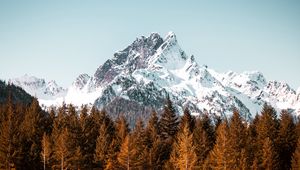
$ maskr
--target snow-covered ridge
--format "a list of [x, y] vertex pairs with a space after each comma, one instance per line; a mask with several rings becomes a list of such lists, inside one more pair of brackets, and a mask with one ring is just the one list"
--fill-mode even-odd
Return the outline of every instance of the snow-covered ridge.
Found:
[[41, 78], [39, 78], [25, 74], [26, 75], [21, 76], [21, 77], [9, 79], [8, 82], [13, 84], [22, 88], [31, 95], [37, 97], [38, 99], [45, 100], [53, 100], [57, 98], [65, 96], [67, 90], [60, 86], [53, 80], [46, 82], [46, 80]]
[[[116, 52], [111, 59], [99, 66], [94, 75], [90, 76], [86, 74], [79, 75], [68, 89], [64, 96], [39, 101], [46, 106], [61, 104], [63, 100], [67, 103], [72, 103], [79, 106], [83, 104], [94, 104], [96, 107], [101, 108], [120, 98], [144, 106], [160, 109], [162, 108], [164, 99], [168, 94], [176, 105], [179, 112], [182, 112], [184, 107], [189, 107], [194, 114], [203, 112], [225, 116], [232, 113], [232, 108], [237, 107], [246, 119], [253, 116], [261, 110], [262, 105], [266, 102], [270, 104], [278, 110], [283, 109], [287, 109], [294, 110], [295, 114], [300, 114], [300, 88], [296, 91], [287, 84], [282, 82], [274, 81], [269, 81], [258, 71], [252, 71], [237, 73], [232, 71], [220, 73], [206, 66], [202, 66], [197, 63], [194, 56], [188, 56], [181, 48], [174, 32], [170, 32], [163, 38], [157, 33], [153, 33], [148, 37], [143, 36], [138, 38], [131, 44], [124, 49]], [[35, 83], [25, 82], [33, 87], [43, 85], [46, 81], [41, 80], [34, 80]], [[26, 91], [31, 89], [27, 87]], [[31, 95], [34, 91], [29, 92]]]

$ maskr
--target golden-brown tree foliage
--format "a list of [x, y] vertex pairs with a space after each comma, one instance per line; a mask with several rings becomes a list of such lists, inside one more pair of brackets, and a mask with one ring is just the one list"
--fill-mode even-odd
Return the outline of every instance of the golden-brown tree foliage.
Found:
[[45, 133], [44, 132], [43, 137], [41, 142], [42, 146], [41, 157], [42, 157], [44, 169], [46, 169], [47, 165], [48, 167], [48, 162], [53, 151], [52, 144], [52, 142], [50, 136]]
[[126, 136], [124, 141], [122, 145], [121, 144], [121, 149], [119, 153], [118, 154], [117, 158], [120, 170], [121, 169], [127, 169], [127, 170], [141, 167], [143, 160], [141, 160], [139, 156], [140, 154], [138, 151], [134, 141], [131, 135], [127, 135], [129, 136]]
[[228, 169], [229, 161], [230, 163], [229, 154], [230, 156], [229, 149], [229, 143], [228, 124], [224, 121], [218, 126], [217, 133], [216, 142], [207, 159], [208, 159], [206, 162], [206, 166], [207, 168], [216, 169]]
[[195, 168], [197, 160], [197, 157], [195, 151], [195, 147], [193, 143], [193, 135], [190, 131], [190, 128], [188, 124], [185, 124], [185, 125], [178, 134], [177, 139], [173, 146], [173, 152], [172, 150], [170, 161], [176, 169], [185, 170], [190, 170]]
[[275, 170], [279, 169], [279, 162], [278, 155], [275, 149], [274, 144], [270, 139], [271, 138], [267, 138], [264, 140], [263, 147], [263, 151], [262, 149], [263, 155], [262, 160], [262, 165], [263, 169], [268, 170]]
[[292, 166], [291, 164], [292, 170], [299, 170], [300, 168], [300, 138], [298, 138], [297, 147], [293, 155], [292, 160]]

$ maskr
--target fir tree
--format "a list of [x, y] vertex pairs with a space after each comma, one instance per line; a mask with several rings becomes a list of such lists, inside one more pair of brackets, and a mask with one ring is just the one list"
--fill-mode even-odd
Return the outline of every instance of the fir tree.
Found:
[[166, 105], [164, 108], [164, 110], [161, 116], [160, 123], [160, 128], [162, 139], [173, 139], [175, 136], [178, 130], [178, 127], [179, 123], [178, 118], [175, 112], [175, 108], [174, 108], [172, 103], [169, 97], [168, 97], [166, 101]]
[[292, 116], [288, 111], [284, 110], [283, 110], [280, 115], [281, 117], [279, 131], [278, 135], [279, 147], [280, 165], [280, 169], [291, 169], [291, 163], [292, 155], [294, 152], [297, 144], [296, 127]]
[[8, 99], [7, 106], [7, 111], [1, 123], [0, 136], [0, 168], [4, 169], [8, 169], [19, 168], [17, 164], [20, 159], [21, 151], [19, 146], [20, 138], [18, 127], [18, 122], [15, 114], [13, 108], [13, 104], [11, 99], [11, 95], [10, 94]]
[[121, 145], [121, 149], [119, 153], [118, 154], [117, 159], [120, 166], [120, 169], [125, 169], [129, 170], [131, 169], [138, 168], [141, 166], [143, 162], [138, 155], [140, 154], [136, 148], [135, 144], [130, 134], [129, 135], [125, 137], [123, 144]]
[[95, 112], [99, 112], [94, 108], [94, 110], [93, 108], [90, 115], [88, 115], [88, 111], [86, 106], [83, 106], [80, 115], [81, 136], [80, 143], [80, 147], [83, 160], [83, 165], [82, 165], [84, 169], [92, 169], [94, 161], [94, 157], [96, 145], [97, 138], [99, 135], [99, 126], [98, 121], [100, 120], [94, 119], [96, 116]]
[[209, 153], [213, 147], [214, 145], [215, 139], [214, 128], [211, 121], [207, 115], [203, 115], [201, 118], [197, 118], [195, 128], [193, 132], [194, 140], [195, 150], [197, 157], [197, 165], [201, 168]]
[[278, 148], [276, 141], [278, 134], [279, 123], [277, 117], [275, 110], [270, 106], [266, 104], [263, 107], [262, 111], [256, 126], [257, 137], [256, 141], [257, 139], [256, 145], [257, 143], [256, 157], [258, 158], [258, 162], [260, 166], [261, 165], [263, 160], [263, 146], [266, 138], [270, 138], [269, 139], [272, 143], [272, 148], [273, 146], [274, 150], [277, 150], [277, 146]]
[[162, 167], [161, 160], [162, 159], [161, 154], [162, 153], [160, 149], [161, 149], [162, 142], [159, 137], [159, 126], [157, 114], [155, 111], [153, 111], [148, 122], [148, 124], [145, 130], [145, 138], [146, 146], [145, 151], [144, 151], [147, 162], [146, 165], [148, 170], [149, 169], [159, 169]]
[[23, 137], [22, 144], [23, 142], [23, 151], [27, 156], [23, 161], [28, 165], [26, 166], [33, 168], [37, 168], [41, 166], [40, 164], [41, 160], [40, 153], [42, 148], [41, 147], [40, 140], [41, 142], [43, 135], [44, 130], [45, 132], [45, 124], [46, 122], [45, 115], [39, 106], [38, 102], [36, 98], [34, 98], [31, 104], [27, 109], [25, 113], [24, 121], [22, 123], [22, 128], [21, 132]]
[[187, 108], [185, 108], [183, 116], [181, 118], [180, 124], [180, 128], [178, 129], [183, 130], [186, 124], [187, 124], [190, 131], [190, 132], [194, 132], [193, 131], [195, 127], [195, 117], [193, 117], [190, 113], [189, 109]]
[[102, 168], [104, 168], [105, 167], [108, 160], [108, 159], [112, 157], [112, 153], [110, 152], [114, 152], [112, 144], [113, 141], [115, 136], [115, 132], [114, 125], [110, 118], [105, 114], [105, 117], [102, 122], [100, 126], [99, 133], [99, 135], [96, 142], [96, 148], [95, 155], [94, 157], [97, 164]]
[[162, 163], [166, 163], [164, 162], [169, 159], [172, 149], [172, 147], [178, 128], [179, 123], [178, 118], [175, 112], [175, 108], [173, 106], [171, 101], [169, 97], [168, 96], [166, 103], [166, 105], [160, 119], [159, 123], [160, 127], [159, 126], [160, 132], [160, 137], [162, 142], [160, 150], [161, 154], [161, 158], [160, 158]]
[[299, 170], [300, 168], [300, 138], [298, 138], [297, 146], [295, 152], [293, 154], [291, 167], [293, 167], [290, 169], [295, 170]]
[[277, 154], [272, 141], [271, 142], [270, 138], [266, 138], [263, 144], [263, 148], [262, 153], [263, 151], [262, 163], [262, 167], [267, 170], [274, 170], [279, 169], [279, 163], [278, 154]]
[[190, 133], [190, 128], [188, 124], [185, 124], [185, 126], [178, 134], [177, 140], [176, 141], [173, 146], [173, 150], [171, 156], [171, 162], [176, 169], [186, 169], [184, 170], [194, 169], [195, 166], [197, 161], [197, 157], [195, 152], [195, 148], [193, 142], [193, 136], [191, 132]]
[[[228, 147], [229, 153], [228, 158], [230, 159], [228, 164], [228, 168], [231, 169], [238, 169], [239, 167], [243, 167], [239, 164], [244, 161], [241, 160], [242, 156], [242, 151], [245, 147], [246, 141], [245, 131], [245, 127], [243, 123], [242, 119], [238, 111], [239, 110], [234, 109], [233, 114], [233, 115], [230, 120], [229, 125], [229, 136]], [[243, 156], [244, 156], [244, 159], [247, 159], [246, 152], [245, 152]]]
[[211, 150], [208, 160], [207, 167], [214, 169], [228, 169], [229, 161], [230, 161], [229, 156], [230, 155], [229, 150], [229, 141], [228, 128], [228, 124], [224, 121], [218, 126], [217, 133], [216, 143], [214, 146], [213, 150]]
[[48, 162], [50, 157], [52, 153], [52, 143], [50, 137], [45, 133], [44, 132], [43, 137], [41, 142], [42, 146], [41, 157], [42, 157], [44, 170], [45, 170], [48, 165]]

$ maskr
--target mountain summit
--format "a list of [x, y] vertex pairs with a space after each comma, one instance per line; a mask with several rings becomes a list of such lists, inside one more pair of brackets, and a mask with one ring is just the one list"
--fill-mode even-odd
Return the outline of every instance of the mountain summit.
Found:
[[[237, 73], [231, 71], [224, 73], [219, 73], [205, 66], [200, 66], [195, 60], [194, 56], [189, 56], [181, 49], [176, 36], [173, 32], [169, 32], [163, 39], [158, 33], [153, 33], [147, 37], [142, 36], [138, 38], [130, 45], [124, 49], [115, 53], [112, 58], [108, 60], [96, 70], [95, 74], [92, 76], [85, 74], [80, 74], [69, 88], [65, 96], [54, 99], [46, 99], [40, 98], [40, 102], [45, 105], [59, 105], [63, 101], [77, 105], [88, 104], [94, 105], [99, 108], [104, 108], [111, 112], [119, 112], [136, 114], [154, 109], [159, 110], [163, 108], [165, 97], [169, 96], [176, 106], [177, 111], [182, 114], [183, 108], [188, 107], [192, 113], [196, 114], [200, 113], [213, 114], [224, 116], [231, 114], [234, 107], [238, 108], [243, 116], [247, 119], [259, 112], [265, 102], [270, 104], [277, 109], [288, 109], [300, 115], [300, 108], [299, 89], [297, 92], [286, 83], [275, 81], [267, 81], [261, 72], [256, 71]], [[38, 81], [38, 84], [45, 84]]]

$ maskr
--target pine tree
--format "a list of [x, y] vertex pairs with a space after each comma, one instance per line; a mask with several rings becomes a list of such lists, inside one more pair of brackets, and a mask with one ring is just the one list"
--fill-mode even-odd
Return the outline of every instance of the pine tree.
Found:
[[90, 115], [88, 115], [88, 111], [86, 106], [83, 106], [81, 110], [80, 117], [81, 134], [82, 134], [80, 141], [80, 147], [83, 160], [83, 169], [92, 169], [94, 161], [95, 150], [96, 146], [97, 137], [99, 136], [99, 127], [98, 120], [93, 118], [93, 114], [96, 118], [95, 113], [99, 111], [94, 108], [93, 110], [92, 110]]
[[197, 157], [195, 151], [195, 147], [193, 143], [193, 136], [191, 132], [190, 133], [190, 128], [188, 124], [185, 124], [184, 128], [178, 134], [177, 140], [176, 141], [173, 146], [173, 150], [171, 156], [171, 162], [176, 169], [186, 169], [184, 170], [194, 169], [195, 166], [197, 161]]
[[169, 97], [167, 97], [166, 104], [166, 105], [164, 108], [164, 110], [161, 116], [160, 123], [160, 128], [162, 139], [165, 139], [172, 140], [175, 136], [178, 130], [178, 126], [179, 124], [178, 118], [175, 112], [175, 108], [174, 108], [172, 103]]
[[134, 143], [131, 135], [130, 134], [126, 136], [124, 141], [122, 145], [121, 144], [121, 149], [119, 153], [118, 154], [117, 159], [121, 169], [125, 169], [129, 170], [131, 169], [138, 168], [142, 165], [143, 161], [144, 160], [138, 159], [141, 157], [137, 156], [140, 154], [136, 149], [135, 143]]
[[112, 143], [114, 139], [115, 135], [115, 130], [114, 125], [111, 119], [105, 114], [105, 118], [104, 118], [102, 123], [101, 123], [99, 131], [99, 135], [96, 142], [96, 148], [95, 155], [94, 157], [97, 164], [102, 168], [104, 168], [105, 167], [108, 160], [108, 159], [112, 157], [112, 153], [110, 152], [114, 152]]
[[82, 154], [81, 150], [79, 146], [77, 146], [75, 150], [74, 155], [73, 154], [71, 158], [71, 162], [72, 166], [71, 164], [71, 169], [78, 169], [78, 170], [83, 168], [84, 167], [83, 164], [84, 159], [82, 158]]
[[190, 132], [194, 132], [193, 131], [195, 127], [195, 117], [193, 117], [190, 113], [189, 109], [187, 108], [185, 108], [183, 116], [181, 118], [180, 124], [180, 128], [179, 128], [180, 130], [184, 129], [185, 125], [187, 124], [190, 131]]
[[[229, 136], [228, 147], [229, 153], [228, 157], [229, 161], [228, 166], [229, 169], [237, 169], [242, 166], [239, 164], [244, 161], [241, 160], [242, 156], [242, 150], [245, 149], [246, 140], [245, 131], [245, 127], [242, 119], [238, 111], [239, 110], [234, 109], [233, 114], [233, 115], [230, 120], [229, 125]], [[244, 159], [247, 159], [246, 152], [245, 152], [243, 156], [244, 156]]]
[[117, 135], [120, 140], [120, 142], [121, 144], [127, 135], [128, 135], [129, 131], [129, 126], [125, 117], [123, 116], [125, 115], [121, 115], [116, 121], [116, 123]]
[[5, 169], [9, 169], [18, 168], [17, 162], [20, 160], [21, 151], [18, 145], [20, 141], [19, 135], [18, 122], [15, 114], [13, 108], [13, 104], [11, 99], [11, 95], [9, 95], [7, 105], [6, 103], [7, 110], [1, 123], [0, 136], [0, 168]]
[[257, 144], [256, 156], [258, 161], [258, 164], [261, 165], [263, 160], [263, 146], [266, 138], [270, 138], [268, 139], [272, 142], [272, 146], [276, 151], [278, 147], [276, 141], [278, 134], [279, 123], [277, 118], [276, 111], [270, 106], [266, 104], [263, 107], [262, 111], [256, 126], [257, 137], [256, 141], [257, 140], [256, 144]]
[[60, 167], [61, 169], [65, 169], [65, 168], [69, 169], [70, 168], [72, 169], [74, 166], [74, 157], [77, 148], [75, 142], [77, 141], [74, 141], [71, 133], [68, 128], [64, 128], [60, 134], [55, 142], [55, 153], [56, 159], [58, 162], [58, 163], [54, 168]]
[[162, 163], [166, 163], [164, 162], [169, 159], [172, 150], [172, 146], [179, 127], [178, 128], [179, 123], [178, 118], [175, 112], [175, 108], [173, 106], [171, 101], [169, 97], [167, 97], [166, 104], [166, 105], [160, 119], [159, 123], [160, 127], [159, 126], [160, 132], [160, 139], [162, 142], [161, 146], [160, 151], [161, 152], [160, 159]]
[[145, 130], [145, 136], [146, 146], [145, 151], [144, 151], [147, 162], [146, 163], [147, 168], [145, 169], [161, 169], [162, 166], [161, 161], [162, 163], [161, 158], [162, 160], [161, 153], [162, 153], [160, 149], [161, 149], [162, 142], [159, 137], [159, 126], [157, 114], [155, 111], [153, 111], [148, 122], [148, 124]]
[[46, 121], [44, 112], [42, 111], [36, 98], [34, 98], [30, 106], [26, 109], [24, 120], [21, 125], [22, 129], [21, 131], [23, 139], [22, 141], [23, 145], [22, 144], [24, 154], [28, 155], [27, 156], [23, 161], [29, 167], [33, 168], [37, 168], [41, 166], [40, 162], [41, 162], [40, 152], [41, 152], [42, 147], [40, 141], [42, 140], [43, 134], [45, 130], [45, 125]]
[[259, 165], [258, 160], [259, 159], [255, 158], [251, 167], [252, 170], [257, 170], [261, 169]]
[[295, 123], [294, 123], [292, 115], [287, 111], [286, 110], [282, 110], [280, 117], [281, 116], [279, 131], [278, 136], [279, 143], [279, 147], [280, 165], [280, 169], [291, 169], [291, 163], [292, 155], [294, 152], [297, 144], [296, 127]]
[[197, 157], [197, 165], [200, 166], [200, 170], [203, 165], [204, 165], [204, 161], [205, 161], [209, 153], [213, 147], [215, 142], [215, 135], [214, 128], [210, 119], [207, 115], [203, 115], [201, 118], [197, 118], [195, 128], [193, 132], [194, 140], [195, 150]]
[[262, 149], [263, 155], [262, 160], [262, 167], [267, 170], [274, 170], [279, 169], [279, 163], [278, 154], [277, 154], [272, 141], [271, 142], [270, 138], [266, 138], [263, 145], [263, 151]]
[[228, 125], [224, 120], [219, 126], [218, 125], [216, 142], [213, 149], [210, 153], [208, 159], [209, 161], [207, 166], [213, 169], [230, 169], [228, 168], [229, 162], [229, 156], [230, 154], [228, 149], [229, 147], [229, 143]]
[[295, 152], [293, 154], [291, 167], [293, 167], [290, 169], [295, 170], [299, 170], [300, 168], [300, 138], [298, 138], [297, 146]]
[[238, 168], [242, 170], [246, 170], [250, 169], [251, 166], [250, 165], [248, 161], [248, 157], [247, 153], [245, 149], [242, 149], [241, 152], [241, 157], [239, 162], [239, 166]]
[[50, 137], [45, 133], [44, 132], [43, 137], [41, 143], [42, 144], [42, 148], [41, 157], [42, 157], [44, 170], [47, 169], [45, 168], [49, 166], [47, 165], [50, 157], [52, 153], [52, 143]]
[[250, 123], [246, 129], [246, 137], [247, 135], [246, 141], [245, 150], [247, 157], [247, 162], [248, 166], [253, 166], [254, 162], [255, 158], [256, 160], [256, 164], [258, 164], [258, 160], [256, 155], [259, 155], [255, 153], [258, 151], [257, 133], [256, 128], [257, 130], [257, 124], [259, 120], [259, 116], [257, 114], [255, 117]]
[[65, 169], [66, 163], [65, 164], [66, 158], [68, 155], [69, 150], [67, 142], [69, 133], [67, 129], [68, 128], [64, 128], [64, 129], [60, 134], [55, 142], [55, 154], [58, 161], [60, 161], [60, 166], [54, 167], [56, 168], [60, 167], [61, 170]]

